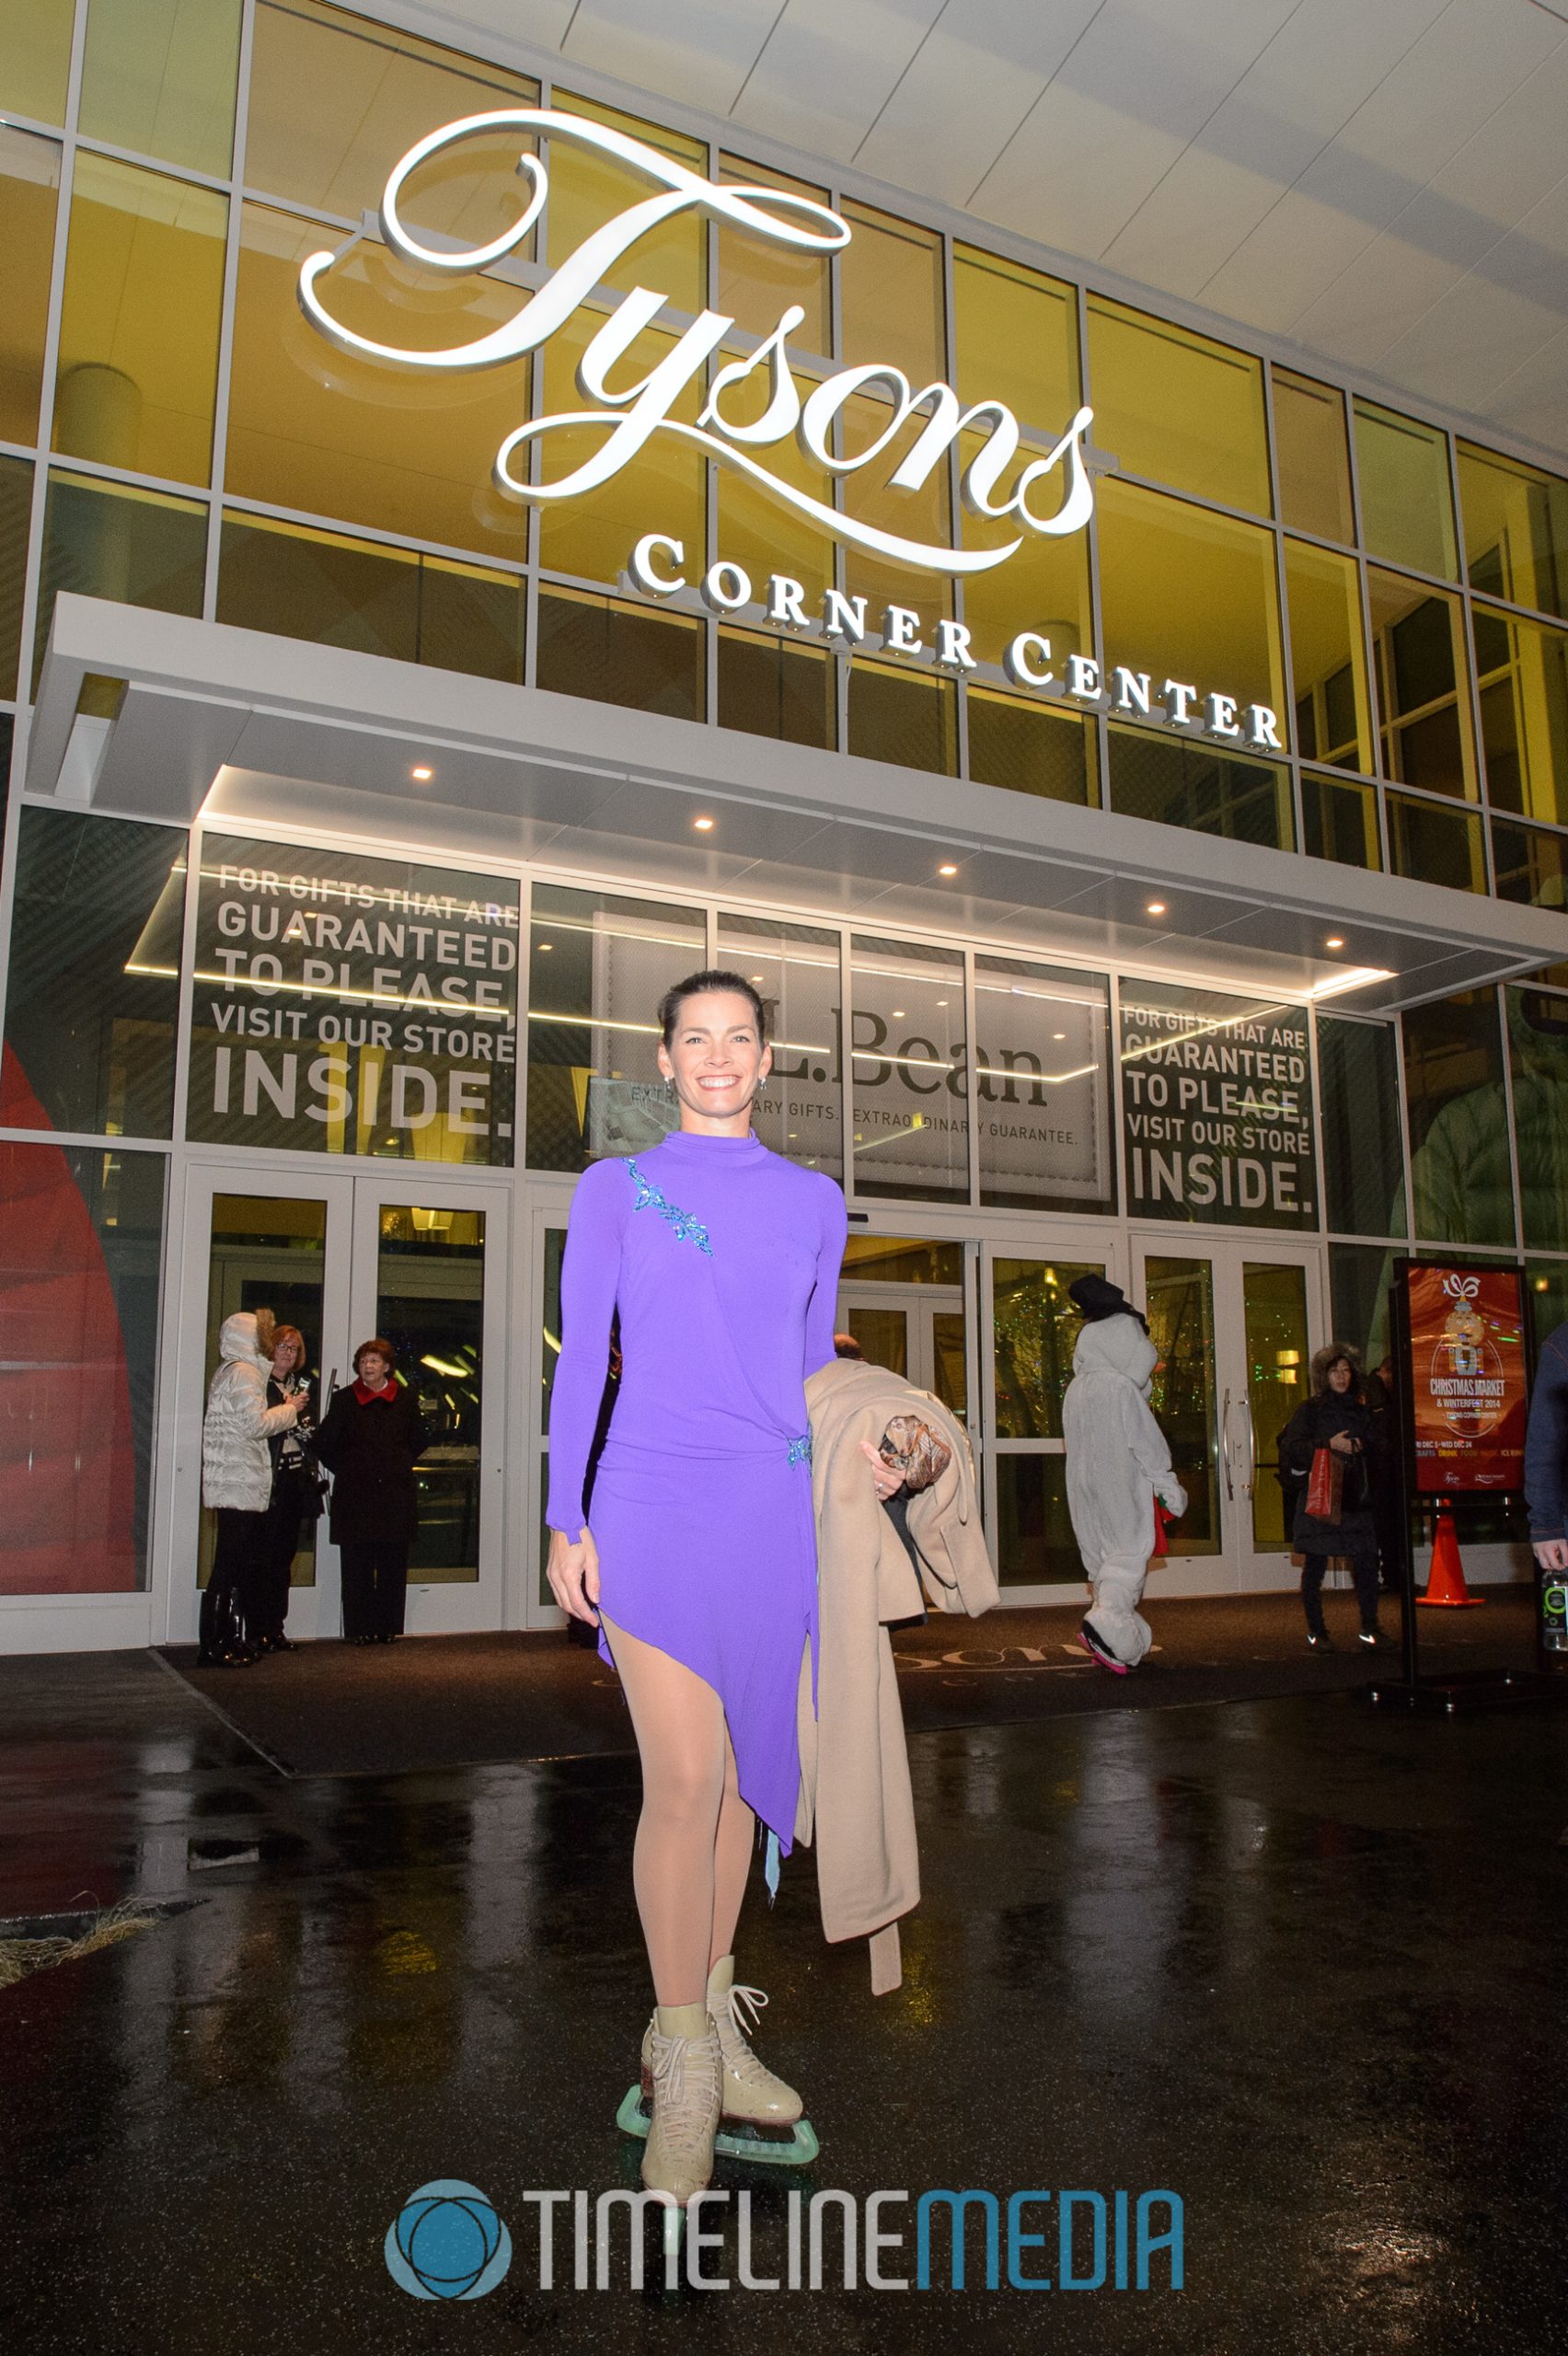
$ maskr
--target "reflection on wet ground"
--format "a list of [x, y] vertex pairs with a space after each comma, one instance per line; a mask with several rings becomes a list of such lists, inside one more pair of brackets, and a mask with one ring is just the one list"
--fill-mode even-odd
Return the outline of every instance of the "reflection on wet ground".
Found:
[[[5, 2345], [34, 2352], [416, 2350], [438, 2328], [467, 2348], [719, 2345], [760, 2349], [1541, 2350], [1554, 2339], [1567, 2172], [1560, 1985], [1568, 1908], [1562, 1718], [1531, 1713], [1439, 1724], [1375, 1720], [1341, 1694], [920, 1734], [912, 1742], [927, 1897], [905, 1934], [904, 1989], [873, 2001], [863, 1946], [823, 1946], [809, 1855], [796, 1854], [773, 1911], [752, 1900], [739, 1969], [771, 1992], [762, 2050], [805, 2094], [824, 2147], [803, 2189], [992, 2189], [1093, 2190], [1171, 2189], [1185, 2204], [1185, 2289], [1064, 2291], [986, 2290], [978, 2217], [964, 2292], [628, 2291], [618, 2253], [608, 2291], [572, 2288], [570, 2227], [558, 2226], [556, 2287], [539, 2289], [536, 2189], [633, 2184], [637, 2159], [613, 2131], [649, 2002], [626, 1862], [638, 1793], [635, 1761], [616, 1757], [381, 1777], [282, 1779], [145, 1655], [0, 1662], [0, 1914], [37, 1917], [138, 1898], [200, 1901], [122, 1946], [0, 1991]], [[441, 2326], [387, 2276], [382, 2241], [403, 2200], [436, 2177], [480, 2186], [513, 2229], [514, 2262], [503, 2284]], [[784, 2270], [788, 2186], [728, 2163], [719, 2181], [753, 2191], [753, 2272]], [[732, 2220], [708, 2269], [734, 2272]], [[1055, 2229], [1024, 2269], [1054, 2274]], [[912, 2271], [909, 2247], [882, 2254], [888, 2274]]]

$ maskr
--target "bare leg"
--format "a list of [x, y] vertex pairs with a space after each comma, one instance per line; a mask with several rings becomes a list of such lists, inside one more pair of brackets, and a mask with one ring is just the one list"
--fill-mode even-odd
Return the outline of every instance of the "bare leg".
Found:
[[754, 1850], [756, 1818], [740, 1796], [734, 1754], [726, 1731], [724, 1784], [715, 1845], [715, 1892], [709, 1967], [733, 1952], [736, 1926]]
[[[630, 1710], [641, 1763], [643, 1799], [634, 1851], [634, 1887], [659, 2006], [704, 2005], [716, 1923], [716, 1879], [721, 1820], [741, 1808], [737, 1793], [732, 1807], [726, 1788], [732, 1763], [721, 1704], [710, 1685], [669, 1656], [603, 1619], [605, 1633]], [[738, 1912], [741, 1880], [734, 1876], [732, 1854], [736, 1845], [732, 1829], [724, 1845], [726, 1903]]]

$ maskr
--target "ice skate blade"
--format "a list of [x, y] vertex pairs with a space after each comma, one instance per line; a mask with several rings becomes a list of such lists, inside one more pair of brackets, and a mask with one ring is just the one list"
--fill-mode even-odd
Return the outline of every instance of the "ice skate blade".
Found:
[[[819, 2155], [820, 2144], [810, 2120], [803, 2118], [789, 2128], [767, 2133], [739, 2119], [722, 2120], [714, 2141], [715, 2154], [755, 2164], [788, 2166], [809, 2166]], [[650, 2130], [650, 2116], [640, 2085], [633, 2083], [617, 2110], [616, 2123], [619, 2131], [645, 2141]]]

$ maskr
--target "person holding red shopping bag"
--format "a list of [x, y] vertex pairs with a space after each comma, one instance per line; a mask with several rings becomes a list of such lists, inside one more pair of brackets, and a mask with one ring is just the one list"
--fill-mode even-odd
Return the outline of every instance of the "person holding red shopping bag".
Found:
[[1342, 1556], [1350, 1559], [1360, 1611], [1359, 1643], [1368, 1650], [1377, 1647], [1379, 1576], [1377, 1530], [1373, 1501], [1378, 1451], [1376, 1422], [1366, 1402], [1360, 1357], [1349, 1345], [1336, 1342], [1319, 1351], [1310, 1362], [1311, 1392], [1280, 1434], [1278, 1478], [1288, 1493], [1294, 1486], [1297, 1499], [1292, 1533], [1292, 1548], [1304, 1558], [1301, 1587], [1309, 1649], [1332, 1650], [1322, 1610], [1321, 1588], [1330, 1559]]

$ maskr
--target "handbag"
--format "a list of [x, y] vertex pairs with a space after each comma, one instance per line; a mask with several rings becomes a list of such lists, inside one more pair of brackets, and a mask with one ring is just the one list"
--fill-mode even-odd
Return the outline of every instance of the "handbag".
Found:
[[1343, 1482], [1343, 1458], [1341, 1452], [1324, 1445], [1314, 1451], [1305, 1502], [1305, 1511], [1309, 1518], [1331, 1524], [1337, 1524], [1341, 1519]]
[[949, 1466], [951, 1452], [930, 1426], [910, 1414], [893, 1417], [884, 1433], [879, 1452], [891, 1468], [904, 1472], [905, 1489], [913, 1495], [931, 1485]]

